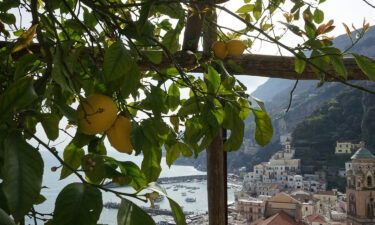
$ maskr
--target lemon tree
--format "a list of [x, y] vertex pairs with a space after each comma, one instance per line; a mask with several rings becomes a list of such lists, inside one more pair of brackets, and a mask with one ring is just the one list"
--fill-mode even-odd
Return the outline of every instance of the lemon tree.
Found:
[[[229, 136], [224, 145], [224, 151], [235, 151], [239, 149], [245, 136], [254, 138], [260, 146], [270, 143], [273, 133], [271, 121], [262, 102], [247, 95], [246, 86], [227, 71], [242, 71], [234, 61], [245, 51], [265, 40], [296, 55], [295, 70], [301, 74], [307, 65], [312, 67], [323, 84], [327, 76], [326, 69], [331, 66], [345, 81], [347, 73], [342, 58], [351, 51], [344, 52], [332, 47], [332, 42], [328, 35], [334, 28], [334, 22], [326, 19], [320, 5], [324, 0], [313, 0], [308, 3], [298, 0], [249, 0], [239, 1], [238, 9], [230, 11], [223, 4], [227, 1], [123, 0], [1, 0], [0, 5], [0, 224], [25, 224], [25, 216], [46, 224], [61, 225], [98, 225], [103, 206], [102, 191], [112, 192], [122, 200], [118, 215], [118, 225], [145, 224], [155, 224], [152, 217], [131, 201], [135, 199], [151, 203], [157, 194], [167, 196], [175, 220], [178, 225], [186, 224], [185, 216], [180, 206], [156, 183], [161, 171], [162, 149], [166, 149], [166, 159], [169, 166], [179, 157], [196, 157], [207, 148], [222, 128], [229, 130]], [[34, 206], [43, 203], [45, 196], [41, 195], [44, 163], [40, 153], [42, 149], [46, 150], [62, 164], [51, 168], [61, 180], [74, 175], [79, 181], [65, 186], [57, 197], [54, 208], [44, 214], [36, 211]], [[141, 167], [130, 161], [120, 161], [108, 156], [104, 141], [107, 137], [115, 150], [143, 156]], [[212, 26], [219, 28], [210, 32], [218, 35], [220, 40], [203, 54], [197, 50], [202, 35]], [[232, 20], [240, 23], [240, 28], [222, 26], [204, 15], [220, 11]], [[374, 63], [360, 55], [354, 55], [361, 69], [374, 81]], [[295, 34], [302, 41], [296, 46], [287, 46], [280, 41], [286, 33]], [[245, 121], [251, 114], [255, 122], [255, 134], [245, 133]], [[106, 187], [111, 183], [122, 186], [130, 186], [135, 190], [129, 193], [119, 192]], [[362, 37], [370, 25], [364, 23], [357, 36]], [[55, 147], [61, 137], [68, 141]], [[190, 25], [188, 21], [197, 18], [202, 20]], [[49, 140], [39, 136], [41, 129]], [[202, 76], [192, 73], [195, 71], [204, 71]], [[311, 59], [305, 55], [306, 49], [311, 53]], [[184, 39], [186, 48], [181, 45], [180, 39]], [[275, 16], [280, 23], [272, 23]]]

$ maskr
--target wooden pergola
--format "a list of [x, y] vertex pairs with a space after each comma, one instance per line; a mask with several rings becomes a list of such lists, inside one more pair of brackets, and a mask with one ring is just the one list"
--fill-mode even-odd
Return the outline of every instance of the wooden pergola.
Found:
[[[194, 56], [185, 52], [189, 51], [197, 53], [199, 40], [203, 30], [203, 54], [209, 57], [212, 43], [217, 40], [216, 26], [212, 22], [208, 26], [204, 24], [204, 20], [217, 21], [216, 15], [214, 11], [207, 11], [205, 15], [196, 13], [187, 15], [187, 22], [184, 37], [183, 46], [183, 50], [175, 54], [174, 63], [169, 59], [164, 59], [162, 63], [150, 67], [149, 63], [139, 62], [140, 67], [144, 70], [161, 69], [170, 67], [177, 63], [183, 68], [192, 68], [185, 71], [189, 72], [205, 72], [203, 67], [198, 66]], [[226, 130], [222, 130], [219, 135], [213, 141], [207, 149], [207, 177], [208, 199], [209, 225], [227, 225], [227, 198], [226, 187], [227, 183], [226, 178], [226, 153], [223, 148], [223, 144], [226, 138]], [[228, 67], [229, 72], [239, 75], [257, 76], [298, 80], [317, 80], [317, 75], [308, 65], [302, 74], [296, 73], [294, 67], [294, 57], [249, 54], [245, 54], [237, 57], [229, 57], [225, 60], [231, 60], [237, 64], [242, 70], [240, 72], [232, 70]], [[344, 63], [348, 73], [348, 80], [368, 80], [368, 78], [357, 65], [354, 59], [350, 58], [345, 58]], [[336, 76], [326, 77], [326, 81], [333, 82], [345, 82], [342, 77], [336, 74], [333, 68], [329, 68], [327, 72]], [[35, 53], [41, 53], [41, 46], [38, 44], [33, 44], [28, 48]], [[25, 50], [13, 54], [13, 58], [18, 58], [23, 55], [29, 53]], [[14, 44], [9, 42], [0, 41], [0, 48]], [[214, 4], [219, 2], [212, 0], [207, 0], [205, 4]], [[221, 0], [222, 3], [227, 0]]]

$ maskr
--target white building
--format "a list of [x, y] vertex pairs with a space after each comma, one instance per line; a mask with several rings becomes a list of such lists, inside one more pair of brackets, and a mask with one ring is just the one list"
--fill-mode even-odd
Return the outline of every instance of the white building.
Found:
[[336, 154], [352, 154], [354, 150], [358, 149], [360, 146], [360, 144], [356, 144], [349, 142], [336, 142], [335, 153]]
[[306, 177], [301, 175], [301, 159], [294, 159], [295, 150], [291, 145], [290, 139], [288, 137], [282, 142], [283, 146], [282, 150], [275, 153], [268, 162], [264, 162], [254, 166], [253, 171], [245, 175], [244, 180], [244, 189], [254, 195], [266, 195], [273, 196], [279, 191], [300, 189], [304, 189], [309, 191], [326, 190], [326, 181], [316, 174], [306, 174]]
[[283, 149], [275, 153], [268, 162], [264, 162], [260, 164], [254, 166], [253, 171], [247, 174], [244, 178], [244, 184], [245, 190], [257, 195], [268, 195], [273, 196], [279, 191], [287, 189], [303, 188], [303, 177], [299, 174], [301, 169], [300, 164], [300, 159], [294, 159], [295, 152], [295, 148], [292, 148], [290, 140], [286, 139], [283, 143]]

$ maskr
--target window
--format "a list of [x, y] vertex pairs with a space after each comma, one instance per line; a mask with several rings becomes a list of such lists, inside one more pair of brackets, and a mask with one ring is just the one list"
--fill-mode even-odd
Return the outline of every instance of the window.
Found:
[[308, 207], [305, 207], [305, 211], [308, 211]]
[[372, 177], [371, 176], [367, 176], [367, 186], [370, 187], [372, 186]]

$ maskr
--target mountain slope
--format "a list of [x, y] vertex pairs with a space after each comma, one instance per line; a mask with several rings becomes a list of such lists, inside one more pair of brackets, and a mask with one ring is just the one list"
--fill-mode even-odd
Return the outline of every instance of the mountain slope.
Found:
[[[335, 136], [326, 145], [332, 151], [332, 140], [336, 139], [343, 135], [343, 137], [357, 140], [361, 137], [369, 137], [375, 133], [374, 126], [367, 126], [365, 125], [375, 123], [374, 117], [375, 111], [371, 104], [375, 106], [371, 95], [364, 99], [362, 95], [368, 95], [360, 91], [355, 91], [340, 83], [325, 83], [322, 87], [317, 88], [318, 81], [299, 81], [298, 85], [293, 94], [292, 102], [290, 110], [286, 112], [290, 99], [290, 94], [295, 82], [294, 80], [274, 79], [269, 79], [267, 82], [257, 88], [252, 95], [264, 101], [268, 112], [273, 122], [275, 133], [272, 141], [267, 147], [261, 147], [256, 145], [254, 139], [254, 127], [253, 118], [247, 119], [244, 143], [239, 151], [228, 153], [228, 170], [236, 170], [244, 165], [250, 171], [255, 164], [262, 162], [268, 161], [271, 155], [280, 149], [279, 139], [281, 135], [292, 133], [297, 127], [307, 119], [308, 121], [314, 112], [320, 112], [329, 113], [327, 106], [330, 102], [345, 100], [347, 98], [354, 98], [350, 102], [354, 105], [355, 102], [362, 102], [361, 106], [363, 109], [363, 113], [354, 113], [351, 119], [343, 121], [348, 125], [344, 127], [353, 127], [353, 132], [348, 131], [345, 135], [340, 132], [336, 132]], [[352, 49], [352, 51], [370, 56], [375, 58], [375, 51], [368, 51], [375, 48], [375, 27], [371, 27], [364, 38]], [[305, 127], [304, 129], [299, 129], [296, 134], [301, 135], [301, 138], [297, 137], [301, 149], [311, 149], [301, 145], [304, 142], [311, 146], [313, 142], [308, 137], [313, 137], [309, 129]], [[335, 46], [341, 49], [346, 49], [351, 43], [350, 39], [345, 35], [341, 35], [334, 40]], [[197, 167], [204, 169], [206, 165], [204, 152], [197, 161], [180, 159], [179, 162], [186, 164], [193, 164]], [[321, 135], [331, 136], [323, 129], [316, 129], [314, 133]], [[315, 142], [319, 143], [321, 137], [315, 136]], [[359, 132], [358, 124], [361, 124], [360, 135], [354, 135]], [[342, 109], [346, 112], [343, 115], [349, 112], [346, 106]], [[319, 154], [311, 151], [305, 155], [314, 154]], [[327, 143], [325, 140], [320, 143]], [[346, 96], [345, 98], [338, 96]]]
[[[336, 101], [337, 96], [344, 95], [350, 97], [344, 93], [348, 93], [354, 90], [340, 83], [325, 83], [322, 87], [317, 88], [318, 81], [299, 81], [296, 89], [293, 94], [292, 103], [289, 112], [285, 112], [289, 104], [290, 94], [295, 82], [291, 80], [270, 79], [251, 94], [267, 102], [266, 103], [267, 110], [271, 117], [274, 127], [274, 138], [271, 146], [276, 146], [281, 135], [292, 133], [297, 126], [306, 119], [314, 112], [325, 106], [325, 102]], [[250, 170], [257, 163], [268, 160], [270, 155], [280, 149], [268, 146], [264, 148], [258, 146], [257, 151], [247, 155], [242, 155], [242, 153], [232, 153], [228, 161], [230, 165], [245, 166]], [[371, 27], [363, 39], [359, 41], [357, 45], [351, 49], [351, 51], [370, 56], [375, 58], [375, 27]], [[358, 124], [362, 124], [361, 135], [371, 136], [371, 133], [375, 133], [375, 129], [370, 126], [362, 126], [365, 124], [373, 123], [370, 117], [375, 109], [370, 107], [365, 110], [367, 115], [364, 119], [365, 114], [354, 114], [352, 120], [345, 121], [355, 128]], [[351, 45], [351, 41], [347, 35], [341, 35], [334, 40], [334, 46], [343, 50], [347, 48]], [[249, 137], [249, 134], [253, 134], [254, 125], [251, 117], [247, 122], [246, 138], [249, 138], [248, 143], [252, 143], [253, 137]], [[362, 104], [362, 107], [369, 105], [372, 100], [371, 95], [367, 100], [363, 100], [358, 93], [353, 101], [356, 102], [367, 101]], [[309, 129], [305, 127], [305, 129], [300, 129], [293, 134], [301, 134], [308, 133]], [[358, 139], [358, 135], [354, 135], [355, 132], [348, 132], [345, 137], [354, 136], [350, 139]], [[328, 135], [325, 130], [315, 130], [322, 135]], [[319, 142], [319, 137], [317, 137], [315, 142]], [[359, 93], [366, 94], [360, 91], [355, 91]], [[243, 146], [243, 150], [246, 150], [246, 146]], [[340, 132], [335, 135], [341, 136]], [[306, 139], [310, 136], [305, 135]], [[333, 146], [330, 146], [331, 151]]]

